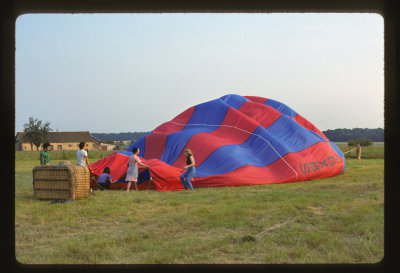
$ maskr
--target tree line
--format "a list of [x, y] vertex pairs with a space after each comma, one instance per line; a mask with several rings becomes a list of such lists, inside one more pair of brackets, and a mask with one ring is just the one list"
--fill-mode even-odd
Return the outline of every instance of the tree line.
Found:
[[365, 139], [370, 140], [374, 142], [384, 142], [384, 129], [382, 128], [371, 129], [365, 128], [354, 128], [352, 129], [338, 129], [323, 131], [323, 134], [330, 140], [334, 142], [347, 142], [351, 140], [358, 139]]
[[[327, 130], [322, 133], [330, 140], [334, 142], [347, 142], [355, 140], [360, 140], [356, 143], [366, 142], [364, 145], [368, 145], [371, 142], [384, 142], [384, 129], [382, 128], [371, 129], [365, 128], [341, 129]], [[27, 123], [24, 124], [25, 140], [29, 142], [32, 146], [34, 145], [38, 148], [48, 140], [48, 132], [52, 131], [49, 122], [44, 122], [36, 118], [30, 117]], [[111, 141], [117, 141], [130, 140], [133, 142], [138, 140], [150, 132], [122, 132], [120, 133], [91, 133], [92, 136], [104, 142]], [[349, 143], [351, 147], [353, 143]]]
[[[360, 139], [365, 139], [370, 140], [374, 142], [384, 142], [384, 129], [380, 128], [373, 129], [363, 128], [354, 128], [352, 129], [339, 129], [329, 130], [323, 131], [323, 134], [327, 136], [330, 141], [337, 142], [346, 142], [351, 140]], [[90, 134], [102, 141], [111, 140], [113, 141], [132, 140], [136, 141], [137, 140], [149, 133], [150, 132], [123, 132], [121, 133], [92, 133]]]
[[92, 136], [100, 140], [101, 141], [121, 141], [128, 140], [135, 141], [139, 139], [149, 133], [150, 132], [122, 132], [120, 133], [91, 133]]

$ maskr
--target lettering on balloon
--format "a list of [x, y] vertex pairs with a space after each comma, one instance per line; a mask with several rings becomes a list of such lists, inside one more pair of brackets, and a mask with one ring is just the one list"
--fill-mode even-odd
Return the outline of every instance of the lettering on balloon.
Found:
[[300, 171], [304, 174], [307, 174], [311, 172], [316, 172], [321, 169], [323, 168], [327, 168], [332, 167], [342, 160], [340, 157], [336, 156], [330, 156], [326, 158], [325, 157], [322, 161], [312, 162], [308, 162], [299, 164]]

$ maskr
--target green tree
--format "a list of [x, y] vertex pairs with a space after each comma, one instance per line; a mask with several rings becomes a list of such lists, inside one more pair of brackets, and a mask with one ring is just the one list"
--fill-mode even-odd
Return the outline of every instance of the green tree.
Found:
[[374, 143], [371, 140], [363, 138], [361, 138], [359, 139], [349, 140], [348, 142], [348, 146], [357, 146], [359, 144], [362, 146], [370, 146]]
[[348, 148], [348, 155], [350, 158], [351, 147], [354, 147], [360, 144], [360, 146], [370, 146], [374, 143], [369, 139], [362, 138], [358, 139], [354, 139], [350, 140], [347, 142]]
[[53, 130], [50, 127], [50, 123], [48, 122], [43, 123], [43, 121], [36, 119], [38, 118], [34, 119], [33, 117], [29, 117], [29, 121], [23, 125], [24, 127], [24, 140], [30, 143], [32, 149], [34, 144], [35, 145], [38, 151], [40, 149], [39, 148], [43, 143], [48, 142], [48, 132]]
[[360, 143], [361, 146], [370, 146], [374, 143], [369, 139], [361, 138], [363, 139], [359, 139], [357, 140], [359, 144]]

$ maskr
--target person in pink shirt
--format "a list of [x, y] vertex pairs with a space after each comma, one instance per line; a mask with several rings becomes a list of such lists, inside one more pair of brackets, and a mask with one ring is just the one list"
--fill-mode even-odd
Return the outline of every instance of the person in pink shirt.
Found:
[[133, 154], [129, 157], [128, 162], [128, 168], [125, 180], [126, 181], [128, 182], [126, 191], [129, 192], [132, 181], [134, 184], [136, 192], [137, 190], [137, 180], [139, 172], [139, 165], [144, 168], [146, 168], [150, 169], [150, 167], [142, 163], [137, 155], [138, 155], [140, 151], [138, 147], [134, 147], [132, 150]]

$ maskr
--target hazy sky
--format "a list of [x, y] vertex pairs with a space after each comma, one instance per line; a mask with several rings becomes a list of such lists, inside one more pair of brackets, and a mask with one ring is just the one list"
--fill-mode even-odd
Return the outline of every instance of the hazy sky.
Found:
[[65, 131], [76, 131], [87, 130], [93, 133], [111, 133], [141, 131], [150, 131], [192, 106], [230, 94], [257, 96], [277, 100], [287, 105], [314, 124], [321, 130], [341, 128], [383, 128], [384, 72], [384, 20], [380, 15], [364, 13], [268, 13], [241, 14], [237, 13], [205, 14], [198, 13], [152, 14], [24, 14], [16, 20], [16, 86], [15, 90], [16, 110], [15, 131], [21, 131], [30, 116], [49, 122], [54, 130]]

